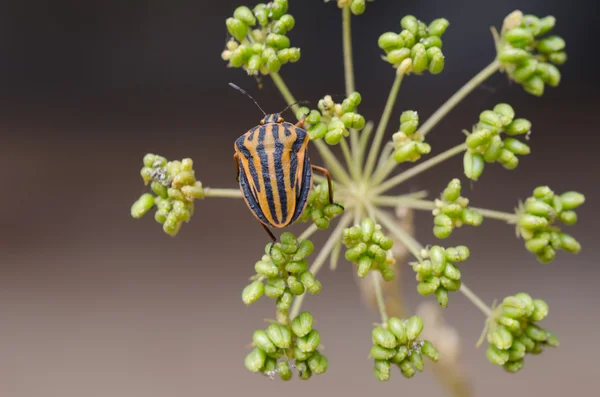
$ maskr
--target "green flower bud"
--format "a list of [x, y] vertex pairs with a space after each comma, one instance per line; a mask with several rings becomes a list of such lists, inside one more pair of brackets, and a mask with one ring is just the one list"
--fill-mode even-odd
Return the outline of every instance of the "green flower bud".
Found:
[[546, 33], [552, 29], [555, 25], [557, 19], [553, 16], [546, 16], [546, 17], [539, 19], [539, 29], [538, 36]]
[[136, 219], [140, 218], [151, 209], [154, 205], [154, 196], [148, 193], [144, 193], [146, 194], [141, 195], [139, 199], [135, 201], [131, 208], [131, 216]]
[[534, 58], [528, 58], [519, 64], [519, 65], [512, 74], [512, 78], [517, 82], [521, 84], [525, 82], [532, 77], [537, 70], [538, 61]]
[[422, 72], [428, 68], [428, 60], [427, 53], [425, 47], [419, 43], [414, 46], [412, 52], [413, 72], [418, 73]]
[[305, 288], [303, 284], [300, 282], [296, 276], [290, 276], [287, 278], [287, 282], [290, 292], [294, 295], [301, 295], [305, 292]]
[[417, 371], [422, 372], [424, 369], [424, 361], [422, 356], [419, 352], [415, 351], [409, 356], [409, 359], [411, 363]]
[[244, 22], [239, 19], [235, 18], [228, 18], [226, 21], [226, 25], [229, 33], [237, 40], [242, 42], [248, 33], [248, 26]]
[[552, 206], [542, 201], [536, 199], [532, 197], [528, 198], [525, 203], [525, 208], [526, 212], [533, 215], [542, 216], [548, 218], [554, 217], [554, 210]]
[[350, 112], [346, 113], [342, 116], [342, 120], [344, 124], [345, 128], [351, 128], [360, 130], [360, 129], [364, 128], [366, 122], [365, 121], [364, 117], [356, 113]]
[[408, 30], [412, 35], [416, 36], [418, 31], [418, 21], [415, 16], [409, 15], [407, 15], [402, 18], [400, 23], [402, 28]]
[[156, 156], [150, 152], [143, 157], [143, 163], [145, 167], [149, 167], [150, 168], [154, 167], [155, 160]]
[[375, 360], [374, 376], [380, 381], [388, 381], [390, 377], [390, 371], [391, 365], [389, 361], [383, 360]]
[[534, 75], [523, 84], [524, 89], [529, 93], [533, 95], [539, 96], [543, 95], [544, 89], [544, 82], [542, 78], [540, 76]]
[[296, 369], [297, 369], [299, 373], [300, 379], [304, 380], [308, 380], [312, 376], [312, 372], [308, 365], [305, 361], [302, 361], [298, 362], [297, 360], [296, 365]]
[[427, 50], [427, 54], [429, 61], [429, 72], [434, 75], [442, 72], [444, 68], [445, 64], [445, 58], [441, 51], [431, 51], [438, 47], [432, 47]]
[[558, 86], [560, 82], [561, 76], [560, 72], [557, 67], [552, 64], [544, 62], [540, 62], [537, 66], [536, 71], [541, 77], [544, 82], [545, 83], [553, 87]]
[[401, 371], [402, 375], [406, 377], [407, 378], [412, 378], [416, 373], [416, 372], [415, 368], [411, 365], [410, 360], [405, 360], [398, 365]]
[[568, 225], [572, 225], [576, 223], [578, 218], [576, 213], [573, 211], [564, 211], [559, 214], [559, 218], [564, 224]]
[[277, 299], [276, 306], [277, 310], [282, 313], [287, 313], [290, 309], [293, 298], [293, 294], [292, 293], [289, 289], [285, 289], [284, 293]]
[[478, 226], [482, 223], [483, 219], [483, 217], [479, 212], [467, 208], [462, 211], [461, 215], [461, 219], [463, 223], [473, 226]]
[[408, 320], [406, 324], [406, 330], [407, 336], [409, 340], [414, 340], [419, 336], [423, 329], [423, 322], [421, 318], [417, 316], [411, 316]]
[[509, 360], [509, 355], [508, 351], [499, 349], [493, 345], [489, 345], [486, 354], [487, 357], [490, 362], [497, 365], [503, 365]]
[[554, 333], [547, 331], [547, 336], [546, 345], [550, 346], [551, 347], [558, 347], [559, 345], [559, 341], [557, 337]]
[[395, 355], [390, 359], [390, 362], [395, 364], [399, 364], [403, 361], [408, 357], [409, 351], [407, 347], [407, 346], [402, 345], [397, 348], [396, 351]]
[[524, 360], [522, 359], [518, 359], [518, 360], [506, 362], [503, 366], [506, 371], [510, 373], [515, 373], [521, 370], [524, 364]]
[[336, 129], [328, 131], [325, 136], [325, 142], [330, 145], [335, 145], [339, 143], [344, 136], [344, 129], [340, 128], [336, 128]]
[[260, 55], [256, 54], [251, 56], [248, 62], [247, 69], [248, 74], [253, 74], [255, 73], [261, 68], [262, 64], [262, 60]]
[[509, 104], [503, 103], [498, 103], [493, 109], [494, 112], [499, 115], [503, 126], [505, 126], [509, 124], [513, 121], [515, 114], [514, 110]]
[[543, 264], [549, 263], [554, 260], [555, 256], [556, 256], [556, 252], [551, 246], [547, 246], [540, 252], [536, 254], [536, 256], [539, 262]]
[[298, 338], [296, 342], [298, 348], [303, 352], [311, 352], [315, 351], [318, 347], [320, 343], [320, 335], [318, 331], [313, 328], [307, 335]]
[[548, 316], [549, 308], [546, 302], [540, 299], [535, 299], [534, 301], [533, 299], [534, 310], [530, 317], [531, 321], [541, 321]]
[[389, 52], [386, 57], [387, 61], [395, 65], [399, 64], [406, 59], [410, 57], [411, 53], [410, 49], [406, 48], [399, 48], [401, 49], [396, 49]]
[[446, 249], [445, 254], [447, 260], [454, 262], [459, 262], [464, 261], [468, 259], [470, 255], [470, 250], [465, 245], [461, 245], [455, 247]]
[[537, 44], [537, 50], [542, 53], [547, 54], [558, 52], [564, 50], [566, 44], [565, 43], [564, 39], [558, 36], [550, 36], [540, 40]]
[[262, 330], [256, 330], [253, 335], [253, 341], [254, 345], [262, 350], [268, 354], [272, 354], [276, 352], [277, 348], [269, 338], [266, 332]]
[[266, 330], [266, 332], [270, 340], [279, 348], [286, 349], [290, 347], [292, 339], [291, 331], [288, 327], [275, 323], [271, 323]]
[[440, 357], [440, 353], [439, 352], [433, 345], [430, 341], [425, 340], [422, 345], [421, 350], [422, 354], [423, 354], [433, 361], [436, 362], [438, 361]]
[[453, 280], [443, 276], [443, 277], [440, 278], [441, 284], [446, 290], [451, 291], [456, 291], [460, 289], [461, 283], [459, 280]]
[[264, 286], [262, 281], [256, 280], [244, 288], [242, 292], [242, 300], [246, 305], [250, 305], [259, 299], [263, 294], [265, 290]]
[[239, 6], [241, 7], [236, 8], [233, 15], [234, 17], [235, 18], [245, 23], [246, 25], [253, 26], [256, 24], [256, 18], [255, 18], [253, 13], [252, 12], [249, 8], [244, 6]]
[[514, 340], [512, 345], [510, 349], [508, 350], [509, 354], [509, 361], [516, 361], [521, 359], [525, 356], [526, 352], [526, 346], [518, 340]]
[[[459, 179], [455, 178], [450, 181], [450, 182], [444, 190], [442, 194], [442, 198], [446, 201], [450, 202], [454, 202], [456, 200], [460, 197], [461, 189], [461, 184]], [[438, 251], [437, 255], [441, 255], [440, 248], [442, 247], [436, 247], [437, 252]]]
[[353, 0], [350, 6], [350, 8], [351, 12], [355, 15], [362, 15], [365, 11], [366, 5], [366, 1], [364, 0]]
[[386, 32], [381, 35], [378, 40], [378, 46], [387, 53], [392, 50], [402, 47], [403, 43], [398, 34], [391, 32]]
[[534, 37], [531, 31], [527, 29], [523, 28], [514, 28], [505, 32], [504, 36], [509, 43], [515, 47], [522, 48], [532, 43], [534, 39]]
[[267, 35], [266, 40], [267, 45], [278, 49], [282, 49], [289, 48], [290, 46], [290, 41], [288, 37], [284, 35], [272, 33], [271, 33]]
[[520, 135], [528, 133], [531, 129], [531, 123], [525, 119], [519, 118], [510, 123], [506, 128], [505, 131], [507, 134], [512, 136], [516, 135]]
[[289, 364], [288, 361], [284, 360], [277, 363], [277, 371], [279, 374], [281, 380], [287, 381], [291, 379], [292, 377], [292, 372]]
[[448, 305], [448, 290], [444, 288], [438, 288], [435, 293], [436, 297], [436, 298], [438, 302], [442, 308], [446, 308]]
[[495, 131], [496, 130], [502, 128], [503, 124], [502, 120], [500, 115], [499, 115], [495, 112], [490, 110], [486, 110], [482, 112], [481, 113], [479, 117], [480, 122], [488, 125], [493, 127]]
[[287, 12], [288, 8], [288, 1], [286, 0], [276, 0], [271, 3], [271, 13], [270, 17], [274, 20], [278, 20], [279, 19]]
[[497, 327], [490, 335], [490, 342], [498, 348], [498, 349], [503, 350], [509, 349], [512, 345], [513, 341], [513, 337], [510, 331], [503, 327]]
[[577, 240], [571, 236], [565, 233], [560, 233], [559, 235], [562, 249], [563, 249], [568, 252], [576, 254], [580, 252], [581, 248], [581, 246]]
[[380, 346], [385, 348], [392, 349], [396, 347], [397, 343], [395, 335], [390, 331], [381, 327], [373, 328], [372, 335], [372, 339], [373, 343]]
[[319, 353], [315, 353], [312, 357], [308, 359], [307, 363], [312, 372], [319, 375], [327, 371], [328, 365], [328, 358], [323, 355]]
[[438, 18], [440, 19], [436, 19], [430, 23], [427, 29], [428, 33], [433, 36], [436, 36], [441, 37], [448, 27], [449, 26], [449, 22], [447, 19], [443, 18]]
[[504, 299], [502, 303], [503, 315], [507, 317], [515, 319], [519, 319], [526, 316], [528, 309], [527, 303], [520, 299], [514, 296], [509, 296]]
[[300, 350], [296, 345], [293, 350], [293, 355], [296, 360], [301, 361], [305, 361], [309, 359], [312, 355], [316, 353], [317, 352], [304, 352]]
[[265, 351], [259, 348], [255, 348], [246, 356], [245, 361], [245, 365], [248, 370], [255, 373], [260, 371], [264, 366], [267, 357]]
[[466, 177], [472, 180], [477, 181], [481, 175], [483, 171], [484, 167], [484, 160], [481, 154], [477, 153], [472, 153], [468, 151], [464, 155], [463, 159], [464, 173]]
[[310, 294], [317, 294], [321, 291], [322, 287], [322, 284], [317, 280], [314, 277], [310, 271], [306, 271], [300, 275], [300, 280], [302, 283], [306, 288]]
[[430, 36], [426, 38], [425, 38], [420, 41], [426, 49], [433, 47], [441, 48], [442, 46], [442, 40], [437, 36]]
[[545, 236], [541, 236], [539, 237], [533, 238], [527, 241], [526, 240], [525, 246], [527, 250], [533, 253], [537, 253], [543, 250], [549, 243], [549, 238]]
[[399, 36], [402, 41], [403, 42], [405, 47], [409, 49], [413, 47], [416, 43], [416, 39], [414, 34], [407, 30], [404, 30], [400, 32]]
[[504, 147], [513, 153], [519, 155], [526, 155], [530, 153], [530, 147], [527, 145], [514, 138], [506, 138], [504, 141]]
[[525, 329], [524, 332], [528, 337], [537, 342], [543, 342], [547, 340], [547, 332], [543, 329], [533, 324], [529, 324]]
[[440, 280], [438, 277], [432, 276], [421, 282], [417, 285], [417, 289], [418, 293], [424, 296], [427, 296], [434, 293], [438, 288], [440, 284]]
[[458, 281], [461, 277], [461, 273], [459, 269], [454, 265], [452, 263], [448, 263], [445, 268], [444, 271], [444, 276], [448, 279]]
[[155, 219], [158, 223], [163, 224], [166, 222], [167, 217], [169, 214], [168, 210], [163, 209], [159, 209], [155, 214]]
[[393, 334], [397, 339], [398, 344], [405, 344], [408, 339], [406, 331], [406, 326], [404, 322], [398, 318], [394, 317], [390, 317], [388, 320], [388, 328]]
[[370, 357], [376, 360], [389, 360], [394, 357], [397, 353], [395, 349], [387, 349], [382, 347], [378, 345], [373, 345], [370, 350], [370, 354], [369, 352]]
[[264, 289], [264, 292], [269, 298], [274, 299], [278, 298], [284, 293], [286, 286], [285, 280], [279, 277], [275, 277], [268, 280], [266, 285]]
[[279, 268], [270, 261], [264, 261], [262, 260], [255, 263], [255, 270], [257, 274], [263, 275], [269, 278], [271, 278], [276, 277], [279, 273]]
[[305, 336], [312, 330], [313, 320], [311, 313], [307, 312], [303, 312], [298, 315], [292, 322], [292, 330], [296, 336], [301, 337]]
[[519, 219], [519, 225], [526, 229], [537, 230], [535, 229], [540, 229], [544, 228], [548, 226], [548, 220], [542, 217], [532, 215], [528, 214], [523, 214]]
[[518, 293], [514, 296], [519, 299], [523, 302], [525, 303], [525, 316], [528, 317], [532, 314], [535, 308], [533, 300], [530, 295], [529, 295], [525, 293]]
[[319, 123], [315, 125], [313, 125], [307, 130], [309, 137], [311, 140], [315, 140], [324, 138], [328, 131], [327, 126], [325, 123]]
[[553, 63], [557, 65], [561, 65], [565, 63], [567, 59], [567, 55], [565, 52], [561, 51], [562, 52], [555, 52], [548, 55], [548, 60]]
[[167, 198], [168, 196], [168, 188], [160, 183], [156, 181], [155, 181], [151, 183], [151, 188], [156, 195], [161, 197], [162, 198]]
[[519, 63], [529, 57], [529, 53], [525, 50], [519, 48], [507, 47], [498, 53], [498, 58], [501, 62], [514, 63]]
[[570, 191], [562, 194], [560, 197], [562, 201], [564, 210], [569, 210], [574, 209], [582, 205], [585, 201], [585, 196], [582, 194], [574, 191]]

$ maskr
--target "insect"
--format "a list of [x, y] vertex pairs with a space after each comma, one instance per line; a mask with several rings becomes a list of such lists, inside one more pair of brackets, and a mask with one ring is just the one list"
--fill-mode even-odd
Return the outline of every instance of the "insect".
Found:
[[330, 204], [338, 205], [333, 200], [332, 180], [328, 170], [311, 164], [307, 150], [309, 139], [307, 132], [302, 128], [307, 114], [296, 125], [285, 121], [280, 115], [293, 105], [287, 107], [279, 113], [267, 114], [252, 96], [232, 82], [228, 84], [250, 98], [264, 114], [260, 124], [252, 128], [236, 140], [234, 146], [234, 159], [238, 181], [246, 204], [273, 241], [278, 241], [269, 228], [284, 228], [298, 219], [305, 209], [313, 182], [313, 172], [321, 173], [327, 178]]

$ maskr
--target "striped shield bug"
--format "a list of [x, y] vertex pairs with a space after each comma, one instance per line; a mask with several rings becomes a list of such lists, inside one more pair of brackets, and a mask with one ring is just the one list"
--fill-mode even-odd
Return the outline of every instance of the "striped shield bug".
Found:
[[234, 142], [234, 159], [238, 181], [246, 204], [273, 241], [278, 241], [269, 228], [284, 228], [296, 221], [306, 208], [313, 181], [313, 172], [319, 172], [327, 178], [330, 204], [340, 205], [333, 202], [332, 180], [328, 170], [311, 164], [309, 158], [307, 149], [309, 138], [307, 132], [302, 128], [307, 114], [296, 124], [286, 122], [280, 115], [292, 106], [292, 104], [279, 113], [267, 114], [250, 94], [234, 84], [228, 84], [250, 98], [262, 112], [264, 116], [258, 125], [249, 130]]

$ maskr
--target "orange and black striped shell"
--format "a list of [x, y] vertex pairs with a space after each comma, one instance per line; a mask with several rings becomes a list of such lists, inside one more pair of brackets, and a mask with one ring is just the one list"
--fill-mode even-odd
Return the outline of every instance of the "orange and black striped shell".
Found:
[[283, 228], [294, 222], [304, 212], [312, 185], [312, 171], [307, 151], [308, 137], [306, 131], [288, 122], [282, 121], [277, 113], [265, 117], [259, 126], [254, 127], [236, 140], [234, 147], [238, 157], [240, 173], [239, 178], [240, 187], [247, 205], [259, 221], [265, 225], [277, 228]]

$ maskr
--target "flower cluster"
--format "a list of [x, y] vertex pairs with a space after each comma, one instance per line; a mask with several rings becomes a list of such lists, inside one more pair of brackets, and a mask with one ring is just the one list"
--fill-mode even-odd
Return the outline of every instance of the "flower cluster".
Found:
[[[480, 113], [479, 121], [474, 127], [472, 133], [467, 133], [466, 143], [468, 148], [463, 159], [465, 176], [477, 182], [484, 169], [484, 164], [498, 162], [506, 169], [511, 170], [516, 168], [519, 162], [517, 155], [526, 155], [530, 153], [530, 146], [513, 137], [521, 135], [529, 136], [531, 129], [531, 123], [523, 118], [515, 118], [515, 112], [511, 106], [504, 103], [499, 103], [491, 110], [486, 110]], [[509, 136], [503, 139], [501, 136], [502, 132]]]
[[377, 224], [370, 218], [364, 218], [359, 225], [344, 229], [342, 239], [343, 244], [346, 246], [345, 258], [349, 261], [357, 265], [358, 276], [364, 278], [370, 270], [379, 270], [384, 280], [389, 281], [394, 278], [394, 272], [390, 267], [388, 260], [388, 253], [391, 249], [393, 245], [392, 239], [386, 236], [381, 230], [381, 226]]
[[180, 229], [182, 223], [190, 220], [194, 210], [194, 200], [204, 198], [204, 191], [201, 182], [196, 180], [192, 160], [188, 158], [178, 161], [168, 161], [164, 157], [153, 154], [145, 154], [143, 161], [144, 166], [140, 172], [145, 185], [150, 185], [155, 196], [149, 193], [144, 194], [131, 206], [131, 216], [136, 219], [140, 218], [154, 206], [156, 206], [155, 220], [163, 225], [164, 232], [172, 236], [176, 235]]
[[442, 193], [441, 198], [435, 200], [436, 208], [431, 212], [434, 216], [434, 225], [433, 232], [436, 237], [442, 239], [449, 237], [454, 229], [460, 227], [464, 224], [474, 226], [478, 226], [483, 222], [483, 217], [479, 212], [468, 207], [469, 201], [467, 198], [460, 196], [461, 192], [461, 180], [454, 178], [447, 186]]
[[424, 368], [423, 354], [435, 362], [439, 360], [439, 353], [435, 348], [432, 343], [426, 340], [419, 340], [418, 338], [422, 331], [424, 326], [422, 319], [417, 316], [413, 316], [408, 319], [402, 320], [395, 317], [390, 317], [385, 324], [373, 329], [372, 334], [373, 345], [370, 351], [370, 357], [373, 358], [375, 363], [374, 374], [377, 379], [381, 381], [387, 381], [390, 377], [391, 365], [394, 364], [398, 366], [401, 372], [405, 377], [410, 378], [416, 374], [416, 371], [422, 372]]
[[487, 358], [491, 363], [502, 366], [507, 372], [515, 373], [521, 370], [524, 364], [524, 357], [527, 353], [532, 354], [540, 354], [546, 346], [557, 347], [560, 343], [554, 334], [540, 327], [536, 323], [547, 317], [549, 309], [547, 303], [539, 299], [533, 299], [528, 294], [519, 293], [514, 296], [506, 297], [500, 306], [494, 310], [492, 317], [488, 322], [488, 328], [487, 339], [489, 343], [487, 351]]
[[328, 185], [327, 181], [322, 183], [314, 185], [309, 194], [306, 207], [302, 215], [298, 218], [298, 222], [306, 222], [310, 220], [320, 229], [324, 230], [328, 228], [332, 219], [336, 216], [342, 213], [344, 209], [342, 205], [338, 203], [330, 203]]
[[[245, 365], [248, 370], [255, 373], [259, 372], [273, 379], [278, 374], [281, 379], [286, 381], [292, 379], [292, 369], [297, 369], [300, 379], [307, 380], [314, 374], [318, 375], [324, 373], [328, 367], [328, 358], [318, 351], [320, 343], [320, 334], [313, 326], [313, 316], [308, 312], [303, 312], [292, 321], [291, 326], [276, 323], [272, 323], [264, 330], [256, 330], [253, 335], [253, 343], [254, 349], [245, 357]], [[294, 359], [296, 364], [290, 365], [290, 359]]]
[[419, 160], [421, 156], [430, 153], [431, 147], [429, 144], [424, 142], [424, 136], [417, 131], [419, 123], [419, 118], [416, 111], [405, 111], [401, 114], [399, 131], [393, 135], [394, 152], [393, 157], [397, 163], [410, 162], [415, 162]]
[[402, 73], [412, 73], [420, 74], [426, 70], [433, 74], [438, 74], [443, 70], [445, 63], [445, 59], [441, 49], [442, 45], [441, 37], [449, 25], [448, 19], [440, 18], [435, 20], [427, 25], [410, 14], [401, 19], [401, 26], [403, 29], [400, 33], [386, 32], [379, 37], [378, 45], [387, 54], [382, 58], [390, 63]]
[[318, 101], [318, 109], [311, 110], [306, 107], [302, 107], [296, 112], [296, 116], [299, 120], [306, 116], [305, 123], [306, 129], [311, 140], [323, 139], [330, 145], [336, 145], [345, 137], [349, 136], [349, 129], [361, 130], [365, 125], [365, 118], [356, 111], [358, 106], [361, 102], [362, 98], [358, 91], [351, 94], [340, 103], [335, 103], [330, 95], [327, 95]]
[[309, 240], [298, 241], [292, 233], [286, 232], [280, 236], [280, 241], [273, 246], [270, 242], [266, 247], [264, 256], [255, 264], [255, 280], [245, 287], [242, 292], [242, 300], [247, 305], [254, 303], [264, 294], [269, 298], [276, 299], [277, 311], [278, 315], [286, 316], [292, 303], [293, 296], [301, 295], [307, 291], [311, 294], [316, 294], [321, 291], [322, 285], [308, 269], [308, 263], [306, 258], [312, 254], [314, 248], [313, 243]]
[[420, 282], [417, 286], [417, 291], [422, 295], [427, 296], [435, 293], [438, 302], [444, 309], [448, 304], [448, 292], [460, 290], [461, 284], [461, 272], [454, 263], [464, 261], [469, 258], [470, 252], [466, 246], [458, 246], [445, 249], [439, 246], [432, 246], [431, 248], [422, 250], [421, 255], [421, 260], [413, 265], [413, 269], [416, 273], [416, 280]]
[[578, 253], [581, 247], [578, 241], [570, 235], [562, 232], [555, 222], [560, 221], [566, 225], [574, 225], [577, 220], [577, 215], [574, 210], [585, 202], [585, 197], [580, 193], [572, 191], [566, 192], [560, 195], [555, 194], [548, 186], [540, 186], [535, 189], [532, 196], [528, 198], [518, 211], [518, 233], [525, 241], [525, 245], [528, 250], [536, 255], [537, 259], [542, 263], [549, 263], [555, 258], [556, 252], [561, 249], [571, 253]]
[[510, 78], [523, 86], [526, 91], [539, 97], [543, 94], [545, 85], [555, 87], [559, 84], [561, 77], [560, 70], [554, 65], [561, 65], [566, 61], [565, 42], [561, 37], [554, 35], [542, 37], [554, 27], [556, 20], [552, 15], [541, 18], [532, 15], [524, 15], [518, 11], [509, 15], [505, 21], [501, 37], [497, 39], [497, 57], [502, 63]]
[[274, 0], [266, 4], [260, 3], [252, 10], [244, 6], [237, 7], [232, 16], [225, 21], [229, 34], [233, 37], [227, 43], [222, 55], [222, 59], [229, 62], [229, 67], [242, 68], [250, 75], [267, 74], [279, 71], [282, 65], [291, 62], [297, 62], [300, 58], [300, 48], [291, 47], [290, 40], [286, 34], [294, 28], [295, 20], [292, 15], [286, 14], [288, 7], [288, 0]]
[[[365, 12], [366, 6], [366, 2], [372, 2], [375, 0], [337, 0], [337, 6], [340, 8], [349, 7], [351, 11], [354, 15], [361, 15]], [[324, 0], [327, 2], [328, 0]]]

